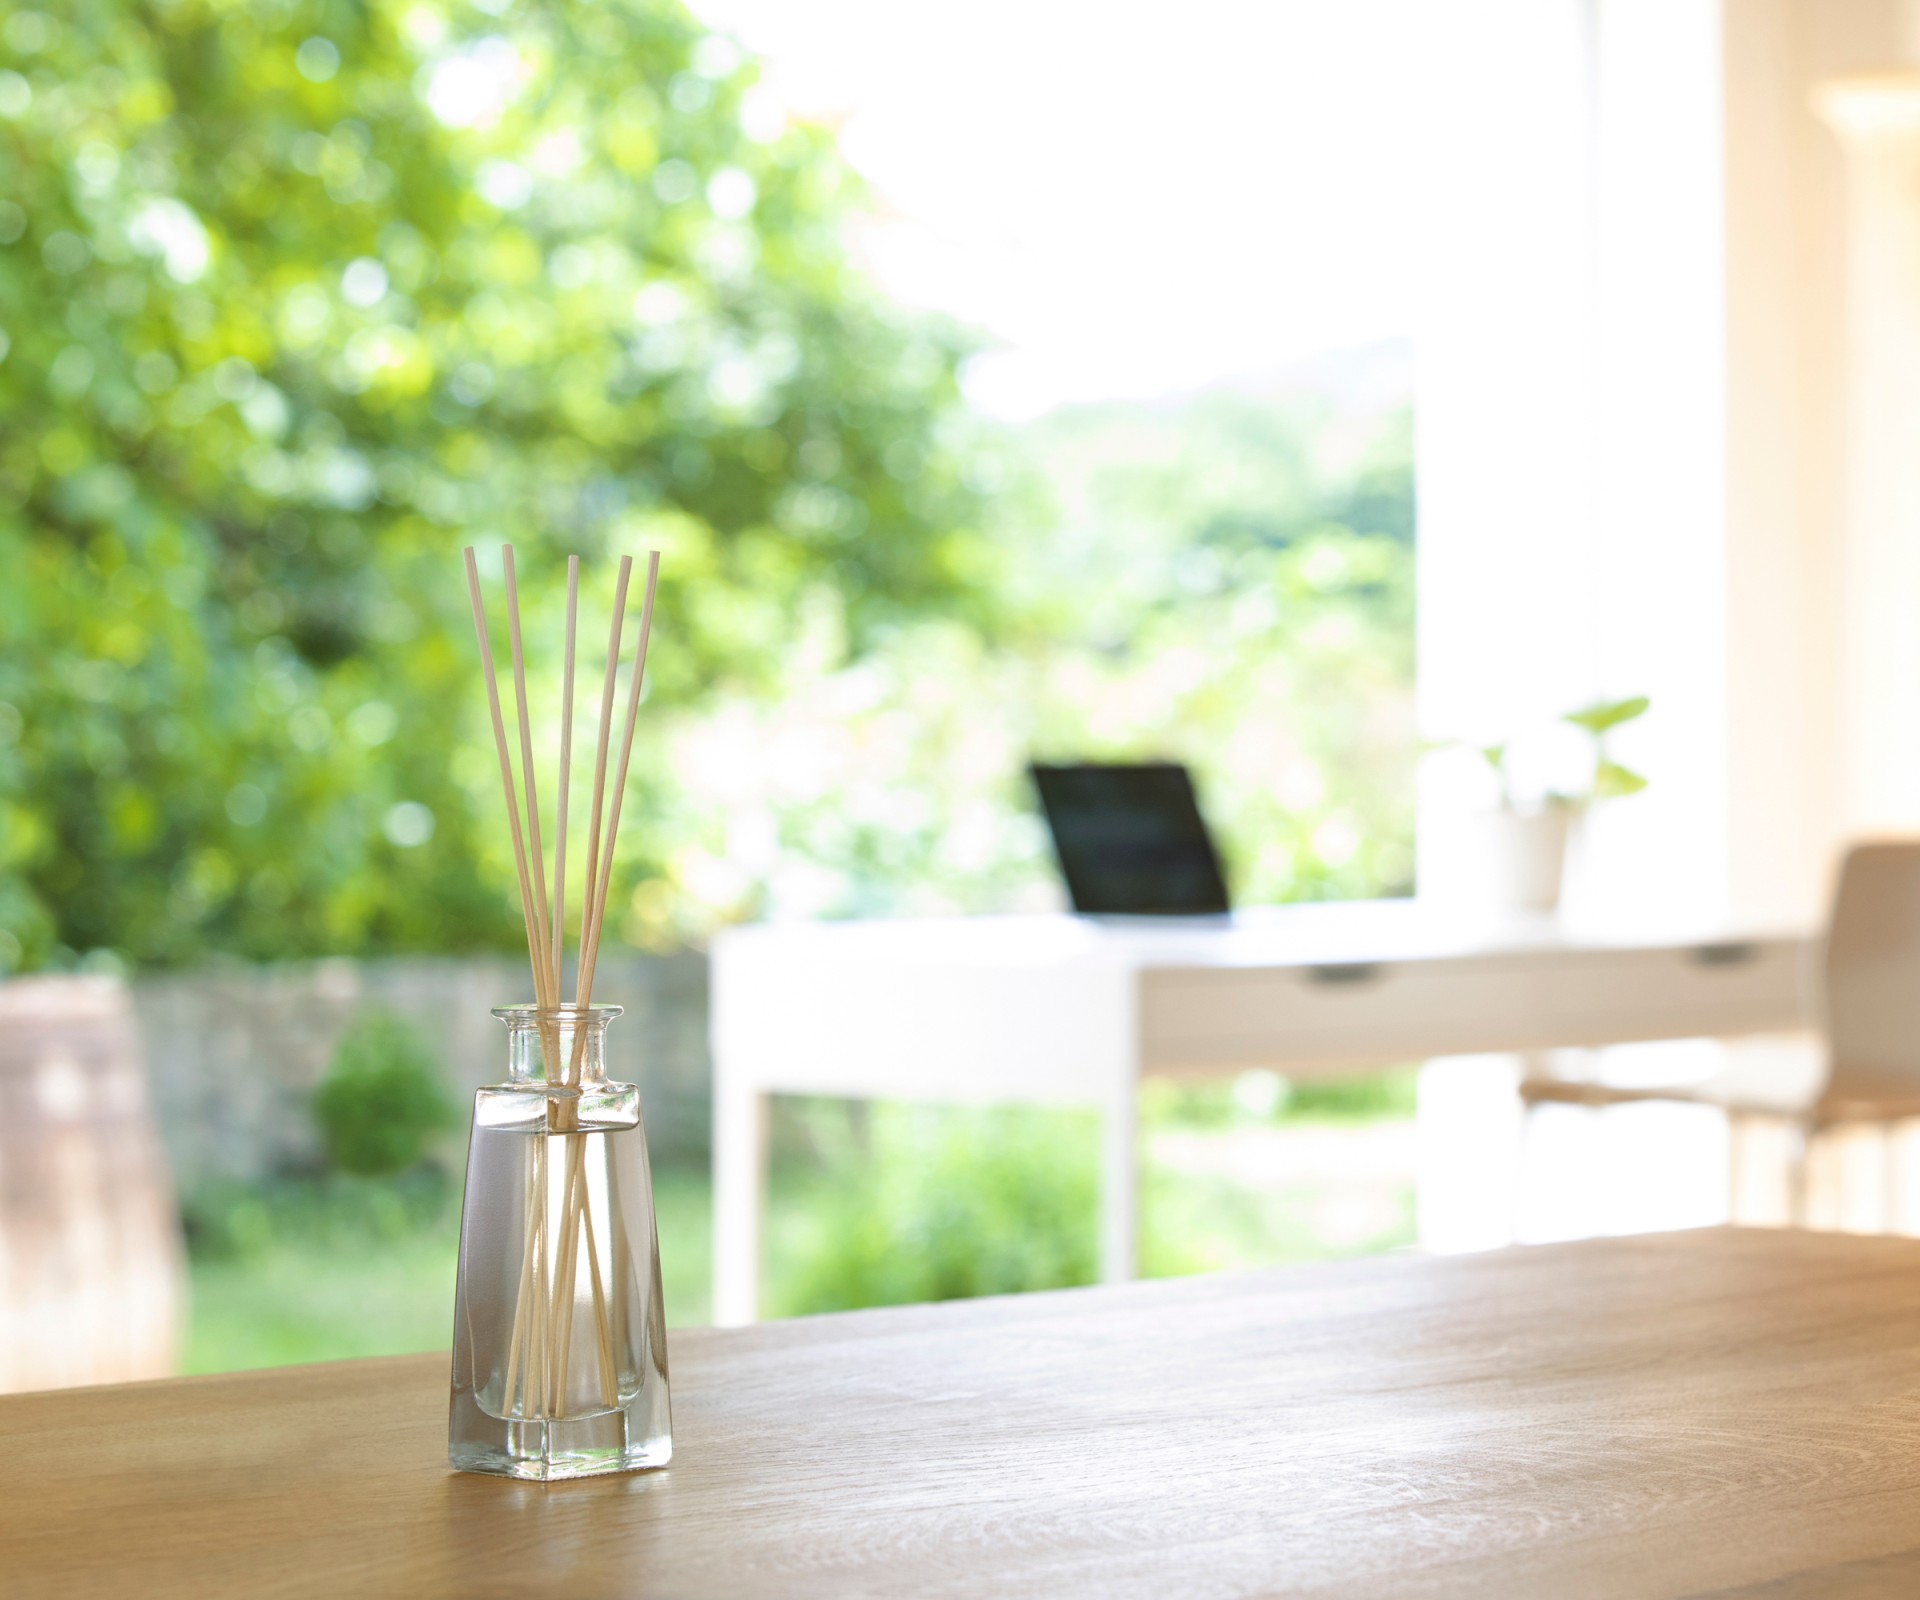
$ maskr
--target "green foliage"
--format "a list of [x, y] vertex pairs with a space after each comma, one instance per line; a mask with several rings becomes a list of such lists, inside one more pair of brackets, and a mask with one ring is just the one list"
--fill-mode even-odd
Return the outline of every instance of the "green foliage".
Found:
[[1604, 701], [1564, 714], [1563, 720], [1590, 733], [1598, 738], [1619, 727], [1644, 715], [1650, 709], [1650, 698], [1642, 695], [1613, 701]]
[[1409, 1070], [1370, 1076], [1333, 1078], [1296, 1085], [1288, 1102], [1288, 1114], [1296, 1118], [1362, 1122], [1386, 1118], [1408, 1118], [1414, 1114], [1417, 1095], [1417, 1074]]
[[[1558, 721], [1585, 734], [1591, 742], [1585, 786], [1557, 786], [1548, 790], [1543, 797], [1547, 805], [1580, 806], [1639, 793], [1648, 786], [1645, 777], [1612, 759], [1608, 746], [1608, 735], [1641, 717], [1650, 709], [1650, 699], [1644, 695], [1609, 701], [1602, 701], [1562, 714]], [[1513, 744], [1507, 743], [1471, 747], [1485, 762], [1498, 784], [1503, 803], [1511, 810], [1517, 805], [1511, 773]]]
[[1610, 758], [1607, 747], [1607, 736], [1613, 731], [1643, 716], [1650, 709], [1650, 699], [1644, 695], [1608, 702], [1600, 702], [1567, 714], [1563, 720], [1588, 732], [1594, 740], [1595, 762], [1592, 796], [1595, 801], [1630, 796], [1648, 787], [1645, 777]]
[[1413, 486], [1411, 412], [1404, 404], [1347, 410], [1294, 394], [1216, 392], [1171, 405], [1083, 407], [1041, 422], [1028, 439], [1060, 530], [1019, 578], [1049, 623], [1043, 687], [1035, 697], [1034, 746], [1043, 753], [1117, 758], [1169, 754], [1193, 765], [1222, 838], [1235, 894], [1249, 903], [1410, 893], [1413, 871]]
[[53, 9], [11, 9], [0, 34], [0, 971], [108, 946], [143, 962], [182, 962], [214, 949], [249, 955], [511, 946], [515, 920], [457, 564], [461, 544], [517, 541], [535, 636], [548, 633], [562, 552], [580, 550], [604, 605], [609, 553], [658, 543], [666, 553], [652, 694], [667, 707], [727, 684], [765, 690], [806, 617], [831, 616], [848, 649], [979, 592], [983, 560], [952, 336], [879, 305], [846, 263], [841, 235], [863, 196], [823, 130], [745, 117], [756, 72], [670, 0], [545, 0], [509, 7], [450, 0], [77, 0]]
[[1613, 761], [1601, 759], [1596, 766], [1592, 798], [1598, 800], [1628, 796], [1645, 789], [1648, 781], [1645, 777]]
[[[286, 1179], [258, 1191], [221, 1186], [184, 1197], [191, 1280], [191, 1316], [183, 1365], [192, 1374], [448, 1348], [459, 1228], [459, 1189], [429, 1167], [388, 1179]], [[655, 1166], [654, 1187], [668, 1320], [676, 1326], [709, 1322], [710, 1188], [705, 1168]]]
[[339, 1173], [282, 1179], [261, 1188], [228, 1182], [205, 1183], [181, 1197], [182, 1223], [189, 1251], [194, 1260], [244, 1261], [262, 1259], [289, 1248], [365, 1253], [368, 1247], [402, 1242], [422, 1233], [458, 1232], [458, 1193], [442, 1169], [420, 1163], [404, 1171], [372, 1177]]
[[1243, 899], [1300, 899], [1404, 891], [1412, 881], [1412, 483], [1410, 415], [1251, 392], [1066, 410], [1004, 440], [970, 422], [958, 394], [959, 336], [885, 307], [848, 265], [843, 238], [865, 199], [822, 128], [768, 123], [754, 108], [755, 68], [665, 0], [534, 0], [509, 8], [450, 0], [82, 0], [6, 16], [0, 59], [0, 972], [112, 950], [139, 963], [516, 947], [513, 875], [458, 569], [460, 545], [517, 542], [536, 701], [554, 705], [561, 553], [587, 557], [585, 604], [607, 604], [614, 551], [664, 548], [658, 638], [610, 910], [612, 937], [662, 947], [764, 911], [829, 915], [1014, 906], [1050, 897], [1052, 868], [1022, 775], [1029, 755], [1176, 755], [1195, 764]]
[[390, 1234], [313, 1234], [290, 1219], [290, 1230], [241, 1255], [195, 1253], [189, 1258], [191, 1316], [182, 1360], [183, 1372], [206, 1373], [447, 1349], [450, 1335], [458, 1227]]
[[[772, 1314], [783, 1315], [1084, 1284], [1096, 1274], [1097, 1124], [1092, 1114], [1017, 1107], [992, 1110], [880, 1104], [867, 1108], [813, 1099], [777, 1102], [766, 1300]], [[1323, 1178], [1289, 1184], [1281, 1171], [1253, 1188], [1235, 1180], [1228, 1152], [1241, 1139], [1365, 1140], [1412, 1117], [1415, 1074], [1405, 1071], [1365, 1080], [1302, 1086], [1274, 1095], [1271, 1074], [1249, 1073], [1230, 1085], [1143, 1084], [1143, 1145], [1201, 1153], [1176, 1165], [1148, 1160], [1143, 1194], [1142, 1265], [1148, 1275], [1173, 1275], [1402, 1247], [1414, 1238], [1410, 1184], [1373, 1174], [1330, 1196]]]
[[[968, 1297], [1090, 1283], [1096, 1275], [1093, 1120], [1084, 1114], [1008, 1108], [975, 1111], [880, 1104], [864, 1119], [849, 1125], [834, 1107], [817, 1107], [809, 1123], [833, 1185], [820, 1191], [803, 1237], [786, 1239], [786, 1265], [776, 1285], [782, 1314]], [[865, 1126], [864, 1140], [848, 1130]]]
[[[776, 1159], [771, 1173], [765, 1303], [791, 1314], [928, 1291], [935, 1285], [1044, 1287], [1088, 1281], [1094, 1226], [1092, 1170], [1097, 1132], [1088, 1117], [1019, 1109], [984, 1118], [972, 1111], [874, 1108], [871, 1117], [846, 1103], [776, 1101]], [[458, 1187], [426, 1166], [392, 1178], [289, 1178], [260, 1189], [214, 1186], [184, 1197], [193, 1293], [186, 1370], [198, 1372], [446, 1348], [458, 1233]], [[1289, 1158], [1277, 1157], [1273, 1182], [1254, 1186], [1204, 1161], [1175, 1167], [1149, 1157], [1143, 1194], [1142, 1267], [1149, 1276], [1253, 1267], [1405, 1247], [1414, 1237], [1410, 1178], [1374, 1171], [1331, 1193], [1321, 1178], [1288, 1176]], [[711, 1181], [706, 1166], [662, 1163], [653, 1172], [668, 1322], [675, 1327], [709, 1321]], [[1148, 1151], [1165, 1138], [1219, 1148], [1268, 1124], [1227, 1091], [1188, 1100], [1176, 1086], [1154, 1079], [1143, 1107]], [[1411, 1074], [1372, 1090], [1386, 1105], [1280, 1117], [1312, 1138], [1365, 1139], [1410, 1114]], [[872, 1229], [863, 1210], [885, 1198], [910, 1198], [917, 1212], [892, 1229]], [[942, 1144], [954, 1150], [943, 1183], [907, 1172]], [[1001, 1202], [968, 1193], [983, 1182], [999, 1190]], [[959, 1230], [925, 1247], [931, 1229]]]
[[1340, 1121], [1362, 1122], [1413, 1115], [1418, 1077], [1412, 1070], [1294, 1083], [1271, 1071], [1255, 1069], [1228, 1080], [1189, 1082], [1154, 1078], [1141, 1084], [1142, 1115], [1152, 1124], [1219, 1131], [1235, 1127], [1262, 1127], [1287, 1122]]
[[1296, 396], [1211, 395], [1174, 404], [1080, 407], [1032, 423], [1009, 442], [993, 532], [1002, 547], [999, 626], [992, 635], [946, 623], [906, 629], [851, 666], [830, 625], [789, 661], [787, 694], [773, 703], [719, 695], [677, 734], [681, 785], [657, 825], [683, 843], [669, 873], [635, 897], [627, 935], [662, 942], [675, 915], [701, 923], [742, 917], [996, 910], [1051, 903], [1056, 873], [1024, 771], [1028, 758], [1180, 757], [1192, 763], [1237, 895], [1248, 902], [1407, 892], [1412, 876], [1413, 663], [1410, 432], [1404, 407], [1345, 417]]
[[409, 1026], [388, 1012], [370, 1011], [362, 1014], [340, 1041], [325, 1078], [313, 1094], [312, 1109], [330, 1165], [340, 1172], [368, 1176], [398, 1174], [418, 1164], [427, 1154], [435, 1137], [456, 1124], [455, 1110], [430, 1053]]

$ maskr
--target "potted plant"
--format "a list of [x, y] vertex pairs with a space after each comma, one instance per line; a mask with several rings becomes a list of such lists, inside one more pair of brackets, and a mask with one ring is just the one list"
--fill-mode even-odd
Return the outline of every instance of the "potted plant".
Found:
[[1561, 715], [1553, 731], [1572, 730], [1578, 737], [1570, 749], [1566, 738], [1472, 746], [1493, 774], [1499, 802], [1480, 817], [1482, 847], [1477, 868], [1489, 903], [1502, 910], [1550, 912], [1559, 906], [1569, 837], [1573, 822], [1595, 803], [1638, 793], [1648, 780], [1615, 759], [1609, 747], [1610, 734], [1644, 715], [1651, 705], [1647, 696], [1593, 703]]

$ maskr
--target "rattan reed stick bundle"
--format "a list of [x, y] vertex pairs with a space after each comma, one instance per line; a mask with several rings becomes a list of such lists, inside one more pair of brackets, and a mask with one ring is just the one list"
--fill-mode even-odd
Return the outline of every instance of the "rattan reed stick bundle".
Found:
[[[520, 762], [516, 783], [474, 551], [464, 551], [470, 597], [507, 811], [540, 1024], [539, 1033], [546, 1080], [551, 1085], [578, 1089], [586, 1032], [584, 1012], [591, 998], [656, 597], [659, 556], [651, 553], [611, 795], [607, 786], [620, 653], [632, 562], [624, 556], [619, 565], [601, 700], [579, 929], [574, 1006], [580, 1011], [567, 1060], [561, 1060], [561, 1000], [578, 601], [578, 557], [569, 557], [553, 875], [549, 901], [513, 549], [502, 549]], [[547, 1102], [547, 1133], [563, 1137], [559, 1227], [549, 1229], [549, 1137], [534, 1140], [523, 1213], [526, 1219], [504, 1391], [504, 1405], [526, 1417], [555, 1416], [565, 1411], [581, 1246], [585, 1248], [601, 1403], [615, 1405], [617, 1382], [606, 1285], [586, 1177], [577, 1095], [553, 1096]], [[520, 803], [527, 809], [523, 833]]]

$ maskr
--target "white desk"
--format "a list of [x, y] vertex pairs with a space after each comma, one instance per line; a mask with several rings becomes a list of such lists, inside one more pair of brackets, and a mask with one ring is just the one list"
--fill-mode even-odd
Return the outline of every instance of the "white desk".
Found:
[[1435, 1056], [1796, 1030], [1814, 1021], [1812, 935], [1622, 937], [1571, 931], [1545, 919], [1477, 923], [1441, 916], [1411, 900], [1281, 907], [1210, 922], [1092, 922], [1063, 916], [755, 926], [723, 932], [712, 947], [715, 1196], [714, 1319], [725, 1326], [754, 1319], [765, 1173], [765, 1097], [779, 1093], [931, 1101], [1092, 1105], [1103, 1113], [1101, 1265], [1109, 1282], [1133, 1276], [1136, 1232], [1136, 1087], [1142, 1076], [1212, 1076], [1265, 1066], [1293, 1078], [1357, 1073]]

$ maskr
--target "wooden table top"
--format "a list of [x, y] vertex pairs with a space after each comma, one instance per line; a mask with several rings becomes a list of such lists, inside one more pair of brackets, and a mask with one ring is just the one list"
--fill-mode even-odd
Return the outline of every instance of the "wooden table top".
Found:
[[1435, 1260], [1400, 1259], [834, 1316], [672, 1338], [677, 1457], [665, 1472], [540, 1486], [451, 1473], [444, 1465], [446, 1358], [411, 1357], [0, 1399], [0, 1589], [10, 1596], [550, 1595], [931, 1597], [1072, 1596], [1848, 1596], [1920, 1593], [1920, 1241], [1715, 1230]]

